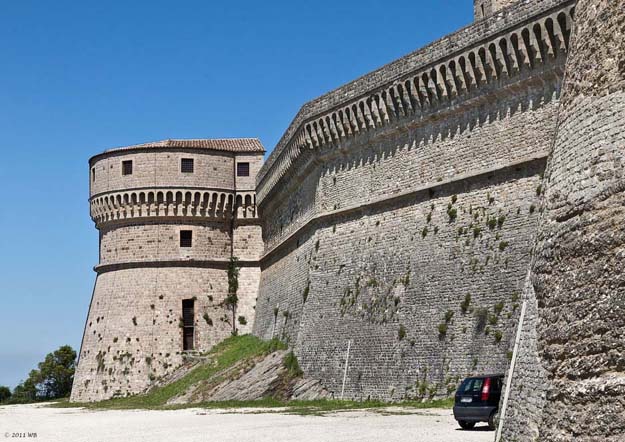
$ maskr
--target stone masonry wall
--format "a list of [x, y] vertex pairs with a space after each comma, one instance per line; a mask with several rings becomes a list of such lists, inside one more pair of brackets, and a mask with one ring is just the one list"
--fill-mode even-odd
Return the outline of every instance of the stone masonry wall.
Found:
[[[576, 9], [576, 22], [563, 92], [557, 133], [546, 176], [545, 211], [540, 223], [531, 275], [538, 303], [538, 320], [536, 324], [537, 356], [545, 370], [546, 397], [529, 409], [536, 431], [530, 435], [523, 433], [516, 419], [506, 420], [504, 438], [508, 441], [621, 441], [625, 439], [625, 416], [623, 412], [625, 392], [625, 288], [625, 277], [622, 271], [625, 253], [625, 9], [621, 1], [599, 0], [579, 0]], [[534, 373], [520, 366], [513, 378], [517, 385], [525, 385]], [[524, 401], [515, 401], [512, 408], [513, 416], [527, 412]]]
[[266, 250], [271, 250], [319, 214], [351, 207], [470, 176], [478, 172], [493, 171], [509, 165], [546, 157], [555, 122], [554, 116], [557, 103], [558, 82], [554, 81], [543, 85], [527, 87], [515, 95], [509, 95], [475, 107], [460, 110], [435, 121], [409, 128], [402, 126], [384, 131], [363, 134], [358, 139], [344, 143], [341, 150], [323, 152], [314, 160], [322, 165], [305, 169], [303, 175], [286, 184], [278, 195], [260, 206]]
[[227, 292], [227, 271], [201, 268], [140, 268], [136, 269], [123, 269], [98, 275], [83, 340], [79, 363], [72, 392], [72, 401], [93, 401], [143, 391], [156, 379], [169, 373], [182, 363], [182, 330], [179, 325], [182, 312], [182, 300], [196, 298], [195, 305], [196, 348], [203, 352], [230, 335], [230, 327], [222, 320], [228, 313], [219, 305]]
[[[234, 157], [233, 153], [215, 151], [203, 152], [198, 149], [178, 149], [174, 150], [150, 149], [142, 152], [113, 152], [108, 156], [98, 159], [96, 163], [92, 164], [91, 189], [91, 196], [105, 192], [158, 186], [169, 187], [173, 186], [230, 189], [234, 189]], [[180, 163], [182, 158], [194, 158], [194, 173], [189, 174], [180, 172]], [[133, 161], [133, 173], [129, 175], [122, 175], [122, 161]], [[92, 178], [95, 169], [95, 180]]]
[[[495, 45], [472, 40], [476, 53], [458, 43], [464, 38], [467, 28], [308, 103], [297, 116], [259, 174], [257, 186], [265, 247], [254, 333], [265, 338], [278, 336], [292, 343], [306, 374], [321, 379], [327, 389], [339, 394], [348, 340], [353, 342], [345, 394], [349, 397], [391, 399], [448, 395], [468, 373], [506, 371], [540, 206], [542, 172], [553, 138], [561, 79], [570, 29], [570, 2], [526, 2], [495, 19], [481, 21], [482, 30], [471, 37], [494, 38]], [[450, 73], [480, 56], [486, 67], [477, 86], [463, 89]], [[496, 60], [497, 44], [505, 51], [523, 40], [528, 42], [521, 53], [510, 53], [519, 68], [514, 68], [505, 56]], [[302, 131], [296, 127], [316, 109], [328, 111], [304, 123]], [[417, 71], [430, 62], [434, 69]], [[467, 70], [464, 79], [477, 73]], [[361, 101], [349, 102], [360, 94]]]
[[[337, 219], [319, 226], [310, 258], [310, 290], [302, 315], [296, 349], [306, 375], [322, 379], [326, 388], [336, 393], [340, 392], [347, 340], [352, 339], [348, 376], [345, 390], [348, 397], [394, 399], [413, 397], [445, 396], [455, 388], [459, 379], [469, 374], [505, 371], [519, 305], [519, 300], [537, 213], [530, 214], [542, 168], [538, 165], [510, 173], [512, 177], [499, 174], [444, 186], [433, 195], [423, 192], [407, 205], [385, 207]], [[449, 204], [458, 216], [451, 222], [448, 212]]]
[[[193, 224], [187, 221], [165, 223], [161, 222], [150, 222], [105, 228], [101, 229], [101, 243], [100, 264], [107, 264], [131, 262], [150, 262], [175, 259], [188, 260], [229, 259], [231, 241], [229, 227], [222, 222], [206, 222]], [[181, 248], [179, 238], [181, 230], [192, 231], [193, 247], [189, 248]]]
[[[353, 340], [345, 395], [355, 398], [375, 397], [385, 399], [447, 395], [461, 377], [473, 373], [506, 371], [538, 213], [541, 175], [555, 121], [557, 83], [530, 87], [515, 95], [455, 114], [433, 124], [371, 134], [344, 145], [344, 150], [319, 156], [292, 187], [261, 205], [265, 249], [254, 333], [265, 338], [280, 337], [292, 342], [306, 375], [321, 379], [328, 390], [340, 393], [347, 339]], [[461, 307], [468, 294], [470, 299], [464, 313]]]
[[[523, 300], [526, 304], [526, 311], [521, 330], [521, 338], [516, 358], [514, 373], [507, 371], [507, 376], [513, 376], [506, 412], [504, 419], [505, 423], [502, 434], [502, 441], [534, 441], [539, 440], [539, 428], [542, 418], [542, 414], [547, 388], [547, 374], [538, 356], [537, 326], [538, 322], [538, 305], [533, 286], [528, 274], [523, 294]], [[523, 374], [521, 379], [519, 373]]]

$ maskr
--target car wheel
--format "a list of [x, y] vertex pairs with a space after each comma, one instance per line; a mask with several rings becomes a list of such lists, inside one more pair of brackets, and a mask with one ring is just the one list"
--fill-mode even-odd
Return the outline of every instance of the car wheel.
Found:
[[499, 416], [498, 414], [498, 410], [496, 410], [491, 413], [489, 417], [488, 424], [489, 430], [496, 430], [498, 425]]
[[459, 424], [462, 429], [468, 430], [474, 428], [475, 424], [474, 422], [460, 421], [458, 421]]

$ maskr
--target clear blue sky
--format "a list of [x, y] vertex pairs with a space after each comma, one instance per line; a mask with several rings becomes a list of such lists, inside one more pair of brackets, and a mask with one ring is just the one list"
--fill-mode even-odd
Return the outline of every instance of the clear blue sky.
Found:
[[303, 103], [472, 22], [472, 0], [402, 0], [393, 2], [378, 0], [263, 1], [53, 1], [13, 0], [0, 3], [0, 385], [14, 386], [49, 352], [66, 343], [79, 348], [95, 275], [92, 270], [98, 259], [97, 233], [88, 215], [88, 157], [106, 148], [168, 138], [259, 137], [270, 152]]

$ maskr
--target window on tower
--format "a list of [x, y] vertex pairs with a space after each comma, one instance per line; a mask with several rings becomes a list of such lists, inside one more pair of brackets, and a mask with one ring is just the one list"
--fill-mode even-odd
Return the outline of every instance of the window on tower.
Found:
[[237, 176], [242, 177], [246, 177], [250, 175], [250, 167], [249, 162], [239, 162], [241, 163], [237, 163]]
[[192, 246], [192, 231], [190, 230], [181, 230], [180, 233], [180, 247], [187, 248], [193, 247]]
[[182, 311], [183, 345], [183, 351], [188, 351], [194, 349], [194, 299], [187, 299], [182, 301]]
[[131, 175], [133, 172], [133, 164], [132, 160], [124, 160], [126, 161], [122, 161], [122, 175]]
[[181, 161], [181, 172], [184, 173], [193, 173], [194, 171], [194, 160], [191, 158], [182, 158]]

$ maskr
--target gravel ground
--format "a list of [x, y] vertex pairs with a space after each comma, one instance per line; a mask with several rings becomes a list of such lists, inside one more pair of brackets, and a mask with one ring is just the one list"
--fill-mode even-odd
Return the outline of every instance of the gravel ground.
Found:
[[334, 441], [369, 441], [453, 442], [494, 441], [494, 433], [481, 426], [472, 431], [464, 431], [459, 428], [450, 411], [437, 409], [418, 410], [391, 408], [375, 412], [367, 411], [338, 412], [322, 416], [300, 416], [277, 411], [267, 412], [260, 410], [210, 410], [186, 409], [171, 411], [124, 410], [96, 411], [74, 408], [50, 408], [40, 405], [17, 405], [0, 407], [0, 441], [9, 439], [70, 442], [169, 442], [206, 441], [227, 442]]

